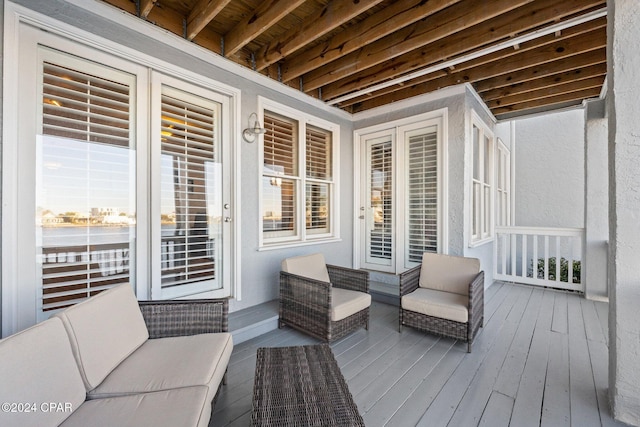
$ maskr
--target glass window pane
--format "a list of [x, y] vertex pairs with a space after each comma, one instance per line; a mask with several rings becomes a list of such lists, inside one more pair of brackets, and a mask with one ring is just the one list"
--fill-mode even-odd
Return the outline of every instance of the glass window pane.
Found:
[[308, 234], [330, 233], [330, 228], [329, 214], [330, 210], [329, 185], [318, 183], [307, 183], [306, 186], [306, 228]]
[[289, 179], [277, 177], [263, 177], [263, 211], [262, 215], [263, 229], [266, 238], [288, 237], [297, 235], [295, 218], [296, 206], [296, 181]]
[[331, 133], [327, 131], [314, 126], [307, 125], [306, 130], [306, 163], [307, 177], [312, 178], [328, 180], [332, 179], [332, 148]]
[[472, 143], [473, 147], [473, 179], [478, 180], [480, 179], [480, 153], [481, 155], [480, 146], [480, 132], [479, 128], [474, 125], [473, 128], [473, 139]]
[[269, 174], [293, 176], [298, 176], [298, 125], [297, 121], [282, 117], [270, 112], [266, 112], [264, 117], [266, 132], [263, 137], [264, 149], [263, 155], [264, 159], [264, 173]]

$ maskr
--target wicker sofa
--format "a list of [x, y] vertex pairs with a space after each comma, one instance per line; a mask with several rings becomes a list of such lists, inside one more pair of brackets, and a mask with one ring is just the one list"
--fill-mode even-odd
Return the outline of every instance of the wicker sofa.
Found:
[[283, 259], [280, 275], [279, 326], [288, 325], [326, 342], [332, 342], [362, 327], [368, 330], [371, 299], [369, 292], [369, 272], [326, 264], [323, 255], [319, 253]]
[[421, 264], [401, 274], [399, 280], [400, 290], [399, 329], [400, 333], [403, 325], [408, 326], [438, 335], [457, 339], [467, 342], [467, 351], [471, 352], [473, 341], [484, 320], [484, 272], [480, 270], [479, 259], [430, 253], [424, 253]]
[[228, 303], [226, 299], [218, 300], [156, 302], [137, 302], [130, 285], [125, 284], [103, 292], [32, 327], [0, 341], [0, 401], [9, 403], [0, 414], [1, 426], [201, 426], [207, 426], [210, 420], [213, 400], [223, 380], [233, 346], [231, 336], [227, 331]]

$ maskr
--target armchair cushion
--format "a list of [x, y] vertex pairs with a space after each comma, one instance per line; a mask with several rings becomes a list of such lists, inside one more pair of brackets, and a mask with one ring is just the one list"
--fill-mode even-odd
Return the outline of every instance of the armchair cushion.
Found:
[[330, 317], [331, 321], [338, 321], [346, 318], [356, 313], [369, 307], [371, 303], [371, 295], [363, 292], [355, 291], [332, 287], [331, 292], [331, 297], [332, 301], [331, 306], [331, 312]]
[[315, 253], [317, 254], [306, 255], [283, 259], [281, 267], [282, 271], [293, 274], [328, 283], [330, 282], [329, 276], [324, 257], [322, 253]]
[[471, 258], [430, 253], [423, 253], [422, 265], [419, 282], [419, 287], [436, 290], [455, 293], [461, 295], [468, 296], [468, 287], [480, 270], [480, 261], [475, 258]]
[[401, 302], [402, 309], [411, 311], [434, 317], [441, 318], [463, 323], [468, 323], [468, 297], [459, 294], [423, 288], [419, 288], [414, 291], [402, 297]]

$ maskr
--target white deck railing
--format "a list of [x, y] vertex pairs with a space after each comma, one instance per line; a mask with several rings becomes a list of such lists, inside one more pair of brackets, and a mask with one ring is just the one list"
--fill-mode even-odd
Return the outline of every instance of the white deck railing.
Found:
[[584, 292], [583, 270], [584, 272], [584, 230], [580, 228], [507, 227], [496, 227], [496, 240], [494, 246], [494, 279], [536, 285], [580, 291]]

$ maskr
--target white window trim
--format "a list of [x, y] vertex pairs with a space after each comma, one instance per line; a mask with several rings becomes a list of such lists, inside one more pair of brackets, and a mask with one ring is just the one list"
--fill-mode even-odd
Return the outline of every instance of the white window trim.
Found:
[[[496, 188], [496, 204], [498, 204], [500, 196], [500, 191], [505, 193], [507, 199], [505, 205], [501, 207], [507, 212], [501, 212], [496, 205], [496, 224], [499, 223], [498, 218], [503, 217], [505, 218], [505, 224], [500, 224], [503, 226], [511, 226], [511, 153], [508, 147], [504, 144], [500, 137], [496, 138], [497, 143], [495, 176]], [[499, 187], [500, 168], [504, 166], [504, 188], [500, 190]], [[502, 161], [501, 159], [504, 154], [507, 160], [505, 165], [502, 165]]]
[[[496, 148], [495, 136], [491, 129], [480, 117], [476, 111], [472, 109], [468, 133], [469, 147], [469, 182], [468, 186], [469, 190], [468, 206], [469, 218], [469, 223], [468, 227], [469, 233], [469, 247], [475, 247], [483, 245], [494, 240], [495, 218], [495, 196], [496, 170], [495, 166]], [[480, 181], [481, 187], [489, 186], [489, 201], [485, 198], [483, 190], [481, 193], [478, 223], [482, 231], [482, 223], [486, 220], [485, 215], [485, 206], [488, 204], [489, 209], [488, 218], [489, 223], [488, 228], [488, 232], [484, 234], [480, 231], [480, 235], [476, 237], [473, 233], [473, 222], [475, 214], [473, 201], [474, 185], [473, 169], [475, 160], [473, 150], [473, 131], [474, 127], [478, 128], [480, 132], [479, 138], [481, 142], [479, 153], [481, 157], [479, 175], [484, 178]], [[484, 182], [485, 170], [487, 166], [487, 161], [484, 157], [486, 150], [484, 147], [485, 136], [489, 136], [489, 152], [488, 167], [490, 168], [489, 179], [489, 183]]]
[[[64, 42], [82, 49], [91, 48], [102, 54], [109, 54], [118, 60], [125, 60], [136, 66], [141, 66], [203, 86], [229, 98], [231, 128], [228, 135], [233, 169], [231, 197], [233, 212], [241, 212], [241, 174], [240, 139], [242, 124], [239, 119], [241, 108], [241, 90], [119, 44], [14, 3], [5, 1], [4, 8], [4, 94], [3, 98], [4, 124], [2, 131], [3, 150], [2, 169], [4, 178], [2, 185], [2, 201], [3, 205], [2, 228], [2, 336], [6, 336], [23, 328], [24, 320], [18, 309], [18, 301], [25, 297], [25, 293], [18, 285], [20, 254], [16, 247], [19, 237], [17, 223], [22, 216], [17, 208], [19, 191], [16, 177], [17, 168], [19, 128], [16, 101], [20, 96], [19, 80], [20, 70], [18, 65], [22, 26], [46, 31], [51, 37], [60, 37]], [[241, 300], [241, 221], [232, 221], [233, 262], [230, 268], [233, 276], [229, 290], [234, 299]], [[139, 299], [150, 298], [151, 289], [148, 283], [137, 290]], [[207, 293], [194, 295], [189, 298], [202, 298], [211, 296]], [[172, 38], [162, 38], [161, 42], [170, 42]], [[138, 280], [140, 286], [146, 282]], [[98, 3], [94, 6], [104, 7]]]
[[[340, 148], [340, 126], [335, 123], [330, 122], [264, 97], [258, 96], [258, 120], [264, 124], [264, 111], [267, 110], [297, 121], [304, 126], [298, 126], [298, 163], [299, 177], [296, 181], [298, 193], [296, 201], [296, 226], [299, 231], [295, 236], [270, 239], [265, 239], [262, 220], [263, 204], [263, 198], [262, 185], [264, 161], [264, 140], [262, 136], [258, 137], [259, 145], [259, 161], [260, 169], [258, 186], [259, 190], [258, 224], [259, 228], [259, 250], [266, 250], [287, 247], [293, 247], [340, 241], [340, 178], [339, 174], [340, 170], [339, 156]], [[330, 197], [330, 232], [321, 234], [306, 234], [304, 209], [305, 205], [304, 195], [306, 179], [305, 158], [305, 130], [307, 124], [319, 127], [332, 133], [332, 189]]]

